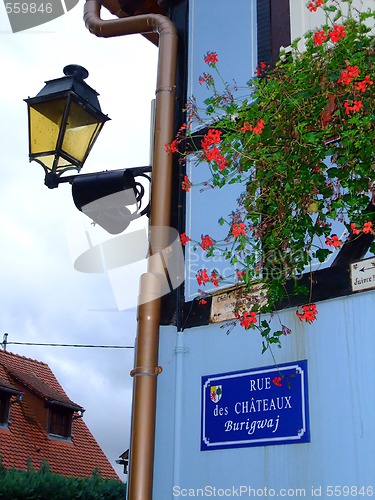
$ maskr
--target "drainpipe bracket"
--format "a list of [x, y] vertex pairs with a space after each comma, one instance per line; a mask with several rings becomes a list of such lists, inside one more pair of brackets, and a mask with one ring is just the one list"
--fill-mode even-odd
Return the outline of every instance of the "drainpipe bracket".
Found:
[[174, 86], [170, 87], [160, 87], [156, 89], [155, 94], [159, 93], [160, 92], [166, 92], [175, 93], [176, 87], [177, 86]]
[[129, 372], [131, 377], [142, 376], [155, 376], [159, 375], [162, 371], [163, 370], [161, 366], [156, 366], [153, 371], [150, 371], [149, 368], [145, 367], [137, 367], [133, 369]]

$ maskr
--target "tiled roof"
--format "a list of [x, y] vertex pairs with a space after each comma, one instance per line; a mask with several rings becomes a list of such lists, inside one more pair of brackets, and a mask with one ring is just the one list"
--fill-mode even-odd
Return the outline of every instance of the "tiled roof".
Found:
[[117, 475], [104, 453], [81, 418], [73, 419], [71, 440], [53, 439], [48, 436], [46, 428], [47, 414], [46, 402], [56, 402], [75, 410], [83, 409], [81, 406], [71, 401], [55, 377], [47, 364], [5, 351], [0, 351], [0, 386], [11, 388], [23, 392], [22, 402], [12, 402], [10, 412], [10, 422], [7, 428], [0, 428], [0, 453], [4, 467], [26, 470], [30, 459], [36, 471], [44, 460], [48, 461], [51, 471], [65, 476], [86, 477], [92, 474], [93, 469], [99, 468], [103, 477], [118, 479]]
[[6, 370], [10, 376], [19, 381], [23, 385], [44, 399], [48, 401], [54, 401], [70, 406], [77, 411], [84, 409], [79, 405], [78, 405], [72, 401], [63, 393], [55, 389], [35, 375], [35, 374], [22, 371], [18, 369], [9, 368]]

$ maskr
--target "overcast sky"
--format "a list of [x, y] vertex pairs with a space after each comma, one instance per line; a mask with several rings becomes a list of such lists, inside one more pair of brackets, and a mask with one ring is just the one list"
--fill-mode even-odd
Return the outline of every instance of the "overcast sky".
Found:
[[[47, 80], [63, 76], [63, 67], [69, 64], [80, 64], [89, 71], [87, 83], [99, 92], [102, 111], [112, 119], [106, 124], [84, 167], [85, 172], [149, 165], [150, 108], [155, 94], [157, 49], [140, 35], [101, 40], [87, 31], [82, 21], [83, 1], [76, 7], [62, 17], [33, 29], [15, 34], [11, 32], [4, 6], [0, 3], [0, 52], [2, 61], [0, 159], [0, 305], [0, 341], [5, 332], [9, 333], [8, 341], [19, 342], [113, 345], [133, 346], [136, 326], [134, 311], [118, 311], [108, 277], [104, 274], [88, 274], [75, 271], [68, 243], [68, 229], [81, 214], [75, 209], [69, 184], [63, 184], [58, 189], [50, 190], [44, 186], [44, 171], [37, 163], [28, 161], [27, 109], [23, 99], [37, 94]], [[115, 459], [129, 447], [129, 438], [132, 380], [128, 374], [133, 366], [133, 349], [96, 349], [8, 345], [8, 350], [48, 363], [71, 399], [86, 409], [84, 419], [110, 461], [123, 478], [122, 467], [116, 466]]]

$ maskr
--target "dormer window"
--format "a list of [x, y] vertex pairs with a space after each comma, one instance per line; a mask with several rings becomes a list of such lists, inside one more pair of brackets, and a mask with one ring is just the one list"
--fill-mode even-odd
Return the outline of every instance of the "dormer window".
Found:
[[[0, 428], [7, 427], [10, 422], [10, 410], [11, 404], [17, 402], [19, 403], [22, 399], [23, 393], [14, 387], [9, 384], [5, 385], [0, 384]], [[11, 399], [13, 396], [13, 400]]]
[[72, 424], [73, 416], [73, 410], [62, 406], [54, 405], [49, 408], [48, 432], [52, 437], [56, 437], [68, 439], [71, 437]]
[[82, 417], [84, 409], [78, 405], [63, 403], [59, 401], [51, 401], [47, 404], [48, 408], [48, 427], [47, 431], [50, 437], [70, 440], [72, 433], [72, 423], [74, 419]]
[[7, 426], [7, 425], [9, 421], [10, 405], [10, 394], [2, 391], [0, 391], [0, 427]]

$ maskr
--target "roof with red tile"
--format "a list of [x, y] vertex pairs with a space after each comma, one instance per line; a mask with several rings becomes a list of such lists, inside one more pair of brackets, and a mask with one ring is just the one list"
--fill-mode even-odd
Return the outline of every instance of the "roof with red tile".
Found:
[[4, 467], [26, 470], [30, 459], [36, 471], [44, 460], [48, 461], [51, 471], [65, 476], [86, 477], [92, 474], [93, 469], [100, 469], [101, 475], [105, 478], [119, 479], [117, 474], [87, 427], [82, 418], [73, 418], [71, 439], [54, 439], [48, 435], [46, 427], [48, 404], [57, 404], [75, 411], [74, 416], [78, 416], [77, 411], [84, 409], [79, 405], [71, 401], [47, 364], [5, 351], [0, 351], [0, 389], [23, 392], [22, 402], [17, 401], [14, 395], [11, 400], [9, 426], [0, 426], [0, 453]]

